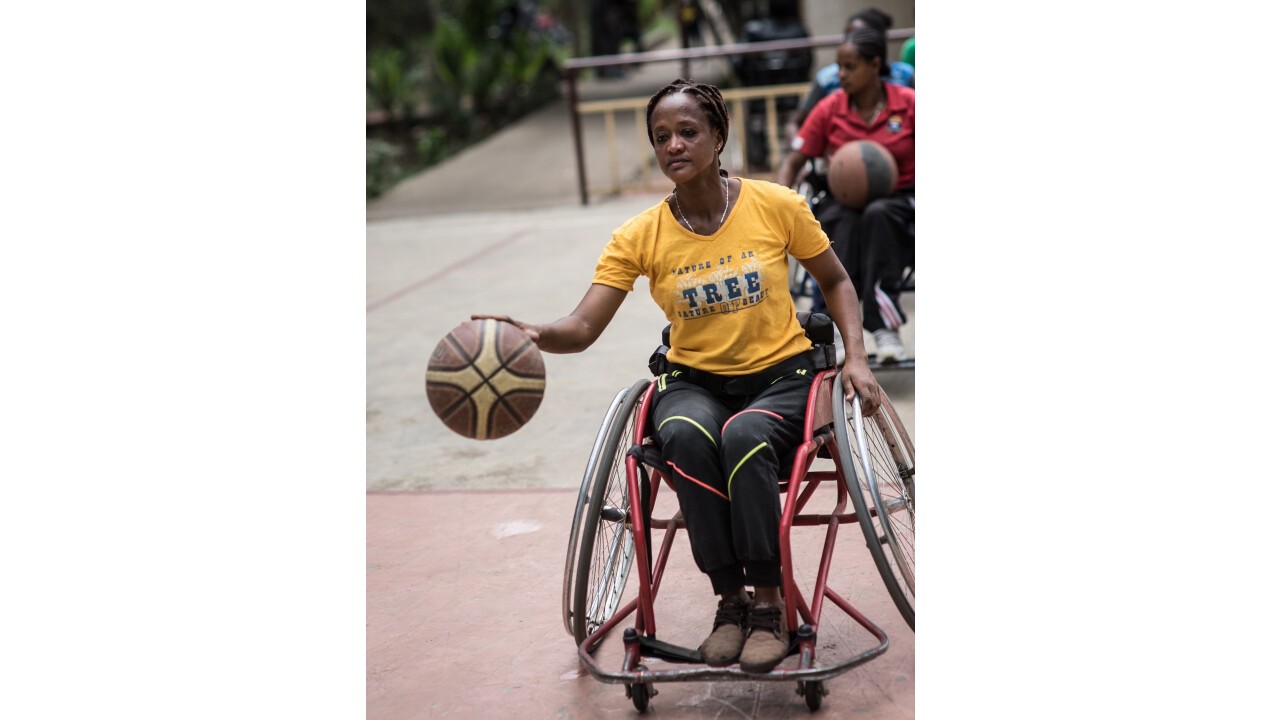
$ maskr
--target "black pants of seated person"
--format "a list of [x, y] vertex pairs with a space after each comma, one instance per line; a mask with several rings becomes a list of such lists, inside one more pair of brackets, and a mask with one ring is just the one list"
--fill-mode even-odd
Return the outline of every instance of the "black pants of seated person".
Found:
[[[873, 332], [884, 328], [895, 329], [905, 323], [907, 318], [899, 302], [898, 285], [913, 254], [914, 237], [910, 229], [914, 223], [914, 188], [897, 191], [890, 196], [873, 201], [861, 210], [843, 207], [829, 194], [813, 211], [833, 245], [833, 249], [851, 278], [858, 296], [865, 330]], [[815, 295], [813, 311], [826, 313], [826, 304], [819, 290]]]

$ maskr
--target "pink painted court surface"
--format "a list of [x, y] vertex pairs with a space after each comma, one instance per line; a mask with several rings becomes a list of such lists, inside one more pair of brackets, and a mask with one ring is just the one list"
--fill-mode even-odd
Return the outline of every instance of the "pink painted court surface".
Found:
[[[573, 640], [562, 627], [560, 602], [561, 572], [576, 490], [542, 490], [451, 492], [375, 492], [368, 494], [367, 714], [368, 718], [582, 718], [638, 716], [621, 685], [600, 683], [579, 667]], [[832, 679], [819, 716], [888, 720], [914, 717], [914, 637], [885, 592], [856, 526], [843, 526], [830, 584], [891, 638], [887, 653]], [[799, 718], [811, 715], [793, 682], [718, 682], [660, 683], [647, 715], [669, 718]], [[690, 559], [684, 534], [677, 541], [656, 607], [661, 639], [694, 648], [709, 630], [716, 599]], [[876, 644], [872, 637], [828, 603], [819, 637], [819, 661], [845, 659]], [[797, 528], [797, 565], [803, 575], [816, 569], [822, 534], [818, 528]], [[611, 671], [621, 667], [621, 630], [613, 630], [597, 652], [597, 660]], [[634, 596], [635, 578], [630, 578], [627, 598]]]
[[[619, 390], [649, 375], [646, 364], [665, 324], [642, 279], [596, 344], [582, 355], [544, 355], [547, 377], [544, 400], [530, 423], [508, 437], [482, 442], [456, 436], [432, 414], [423, 391], [427, 360], [438, 339], [473, 313], [507, 314], [533, 322], [547, 322], [570, 311], [585, 292], [600, 250], [614, 227], [660, 199], [662, 194], [595, 199], [585, 208], [578, 204], [566, 110], [550, 107], [368, 204], [366, 232], [366, 716], [372, 720], [452, 718], [640, 718], [621, 685], [601, 683], [580, 667], [574, 642], [562, 625], [561, 591], [569, 529], [587, 457], [609, 404]], [[811, 714], [793, 682], [734, 681], [659, 683], [646, 716], [661, 718], [858, 718], [862, 720], [907, 720], [916, 714], [915, 636], [893, 605], [856, 525], [841, 526], [829, 583], [890, 638], [886, 653], [829, 680], [821, 710]], [[716, 599], [692, 562], [686, 536], [678, 534], [656, 604], [659, 640], [695, 648], [710, 630]], [[817, 664], [834, 663], [875, 646], [877, 640], [828, 602], [819, 628]], [[823, 530], [804, 526], [792, 532], [801, 592], [810, 594]], [[902, 371], [879, 376], [909, 432], [914, 433], [914, 374]], [[615, 96], [647, 95], [670, 80], [671, 67], [654, 67], [604, 89]], [[608, 635], [595, 656], [605, 669], [621, 668], [622, 630], [635, 622], [630, 618]], [[603, 177], [609, 170], [601, 153], [587, 157], [588, 176]], [[724, 68], [695, 62], [694, 78], [713, 80]], [[664, 490], [655, 516], [667, 517], [675, 496]], [[586, 125], [587, 146], [601, 143], [603, 128]], [[914, 354], [914, 323], [907, 324], [902, 338]], [[634, 568], [622, 601], [636, 597]]]

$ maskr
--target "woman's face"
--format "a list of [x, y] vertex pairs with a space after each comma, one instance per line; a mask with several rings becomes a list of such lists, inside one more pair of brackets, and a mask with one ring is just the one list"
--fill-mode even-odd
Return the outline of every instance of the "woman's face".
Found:
[[651, 117], [651, 130], [653, 135], [655, 157], [659, 166], [667, 177], [678, 184], [686, 182], [705, 170], [709, 166], [714, 166], [721, 140], [720, 134], [712, 128], [706, 113], [699, 105], [695, 97], [686, 93], [673, 93], [662, 98], [655, 107]]
[[840, 46], [837, 51], [838, 76], [842, 89], [850, 95], [854, 95], [879, 80], [880, 58], [873, 58], [870, 62], [861, 56], [854, 45], [847, 43]]

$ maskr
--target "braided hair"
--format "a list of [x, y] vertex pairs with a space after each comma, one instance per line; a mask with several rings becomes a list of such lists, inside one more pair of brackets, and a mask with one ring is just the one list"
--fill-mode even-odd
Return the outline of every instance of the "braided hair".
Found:
[[652, 147], [655, 143], [652, 128], [652, 117], [655, 107], [662, 98], [677, 93], [687, 93], [693, 95], [705, 113], [712, 128], [720, 131], [723, 144], [727, 144], [729, 128], [729, 119], [727, 109], [722, 95], [718, 88], [710, 84], [692, 82], [684, 79], [676, 79], [656, 92], [649, 100], [646, 111], [646, 131]]
[[884, 76], [890, 75], [890, 68], [887, 59], [887, 44], [884, 34], [869, 27], [857, 29], [847, 34], [843, 44], [853, 46], [863, 60], [869, 61], [876, 58], [880, 59], [879, 75]]

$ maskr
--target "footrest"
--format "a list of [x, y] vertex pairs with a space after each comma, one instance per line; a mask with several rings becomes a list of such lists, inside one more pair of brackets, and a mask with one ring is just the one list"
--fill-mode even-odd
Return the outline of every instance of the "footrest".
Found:
[[[699, 652], [695, 649], [690, 649], [645, 636], [641, 636], [637, 639], [641, 647], [641, 656], [676, 662], [699, 664], [704, 663]], [[799, 645], [797, 633], [790, 633], [790, 641], [787, 656], [796, 655], [799, 651]]]
[[641, 655], [674, 662], [697, 663], [703, 663], [700, 653], [695, 649], [686, 648], [645, 636], [640, 636], [638, 640], [642, 650]]

